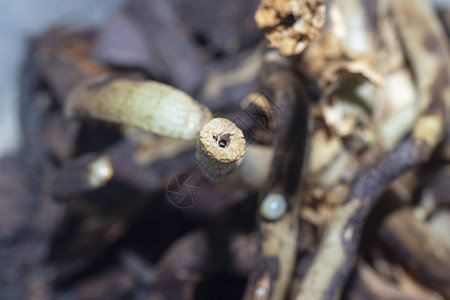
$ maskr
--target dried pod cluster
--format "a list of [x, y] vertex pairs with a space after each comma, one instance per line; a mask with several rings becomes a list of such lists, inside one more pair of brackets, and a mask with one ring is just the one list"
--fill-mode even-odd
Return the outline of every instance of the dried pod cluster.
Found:
[[310, 41], [318, 37], [321, 30], [325, 23], [325, 15], [326, 7], [323, 1], [313, 0], [265, 0], [260, 5], [255, 15], [255, 20], [257, 24], [264, 32], [273, 47], [279, 48], [280, 53], [284, 55], [292, 55], [301, 53]]

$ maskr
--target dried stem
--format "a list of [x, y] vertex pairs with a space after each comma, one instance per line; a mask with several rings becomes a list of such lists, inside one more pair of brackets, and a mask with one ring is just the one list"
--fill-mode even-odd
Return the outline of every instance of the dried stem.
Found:
[[244, 299], [282, 299], [286, 293], [288, 285], [291, 279], [295, 259], [298, 236], [298, 213], [300, 202], [301, 181], [307, 149], [307, 145], [309, 113], [308, 98], [298, 77], [290, 68], [293, 64], [273, 52], [269, 52], [266, 57], [266, 61], [261, 74], [261, 81], [269, 96], [274, 100], [274, 104], [278, 106], [280, 114], [274, 116], [275, 126], [275, 139], [274, 143], [275, 153], [272, 163], [272, 168], [266, 190], [260, 194], [261, 201], [272, 195], [280, 195], [286, 201], [286, 212], [275, 221], [270, 221], [258, 216], [257, 262], [255, 267], [250, 275]]
[[245, 153], [245, 140], [242, 131], [232, 122], [223, 118], [214, 118], [201, 129], [196, 154], [196, 158], [204, 176], [210, 180], [215, 181], [221, 177], [233, 171]]
[[[143, 194], [150, 194], [161, 188], [163, 179], [175, 171], [171, 163], [176, 160], [180, 160], [176, 163], [176, 169], [180, 172], [189, 170], [195, 168], [195, 164], [193, 160], [188, 158], [193, 156], [194, 152], [194, 147], [183, 149], [169, 155], [167, 151], [156, 155], [144, 164], [139, 163], [136, 159], [134, 145], [126, 140], [122, 140], [107, 148], [103, 152], [85, 155], [74, 159], [62, 167], [55, 176], [52, 185], [52, 195], [57, 199], [61, 201], [68, 201], [75, 198], [81, 198], [98, 190], [102, 187], [102, 184], [108, 185], [114, 181], [113, 185], [117, 185], [119, 182], [125, 186], [129, 186]], [[96, 185], [89, 181], [89, 177], [97, 179]]]
[[201, 105], [185, 93], [170, 86], [158, 82], [127, 79], [118, 77], [100, 76], [84, 82], [77, 86], [70, 95], [65, 108], [66, 115], [70, 117], [90, 117], [136, 127], [146, 131], [178, 139], [189, 140], [197, 140], [201, 127], [211, 119], [212, 115], [208, 108]]

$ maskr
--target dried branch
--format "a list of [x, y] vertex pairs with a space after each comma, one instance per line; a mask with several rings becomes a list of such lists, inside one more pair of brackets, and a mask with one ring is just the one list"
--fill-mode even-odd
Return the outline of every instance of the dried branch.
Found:
[[269, 52], [266, 57], [266, 61], [261, 74], [262, 85], [267, 90], [269, 97], [274, 100], [274, 105], [278, 106], [280, 114], [274, 116], [275, 126], [275, 139], [274, 143], [275, 153], [272, 163], [272, 168], [266, 189], [259, 195], [263, 204], [265, 198], [276, 195], [286, 202], [286, 211], [275, 220], [264, 219], [260, 214], [258, 218], [257, 263], [249, 278], [245, 296], [245, 299], [282, 299], [286, 293], [288, 285], [291, 279], [295, 258], [298, 236], [298, 212], [300, 200], [301, 181], [307, 149], [307, 139], [309, 132], [308, 98], [297, 75], [291, 68], [292, 64], [273, 52]]

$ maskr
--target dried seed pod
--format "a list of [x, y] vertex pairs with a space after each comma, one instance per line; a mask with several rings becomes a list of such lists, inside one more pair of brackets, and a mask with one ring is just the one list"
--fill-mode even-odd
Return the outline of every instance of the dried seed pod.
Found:
[[223, 118], [214, 118], [204, 126], [201, 131], [196, 153], [196, 158], [204, 176], [210, 180], [215, 181], [221, 177], [231, 172], [236, 166], [238, 162], [243, 156], [245, 152], [245, 140], [242, 131], [232, 122]]
[[184, 92], [167, 85], [158, 82], [127, 79], [122, 77], [112, 77], [102, 76], [84, 82], [75, 88], [69, 96], [65, 109], [66, 117], [90, 117], [136, 127], [146, 131], [173, 138], [188, 140], [194, 140], [198, 137], [201, 127], [212, 118], [212, 114], [207, 107], [201, 105]]

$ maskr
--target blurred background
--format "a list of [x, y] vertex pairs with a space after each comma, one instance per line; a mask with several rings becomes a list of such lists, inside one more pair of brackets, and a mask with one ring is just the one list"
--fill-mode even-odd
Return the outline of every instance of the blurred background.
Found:
[[85, 0], [74, 1], [68, 0], [1, 0], [0, 5], [0, 66], [0, 121], [0, 156], [19, 147], [21, 140], [19, 127], [17, 98], [18, 94], [18, 76], [26, 51], [26, 43], [29, 38], [36, 36], [55, 25], [68, 25], [78, 28], [96, 27], [103, 22], [112, 10], [123, 4], [123, 0], [101, 0], [97, 1]]

